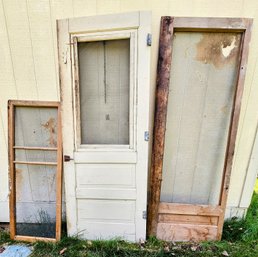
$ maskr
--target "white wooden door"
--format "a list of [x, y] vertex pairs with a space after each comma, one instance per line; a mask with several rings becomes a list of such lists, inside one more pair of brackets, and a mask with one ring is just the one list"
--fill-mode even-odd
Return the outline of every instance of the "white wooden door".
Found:
[[148, 142], [146, 136], [148, 132], [149, 102], [149, 82], [150, 48], [147, 43], [147, 37], [150, 32], [150, 25], [151, 15], [147, 12], [137, 12], [132, 13], [67, 19], [58, 21], [58, 35], [62, 110], [63, 138], [63, 144], [65, 158], [64, 167], [65, 189], [68, 231], [69, 235], [79, 234], [88, 239], [106, 239], [119, 237], [132, 241], [136, 241], [146, 236], [146, 221], [145, 217], [147, 192]]

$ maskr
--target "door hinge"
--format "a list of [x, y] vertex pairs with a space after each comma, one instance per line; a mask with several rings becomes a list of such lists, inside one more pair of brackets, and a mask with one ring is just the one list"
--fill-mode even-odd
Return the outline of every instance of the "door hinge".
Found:
[[144, 139], [145, 141], [149, 141], [149, 131], [145, 131], [144, 134]]
[[145, 211], [143, 211], [142, 216], [143, 219], [147, 219], [147, 212]]
[[147, 46], [151, 46], [152, 44], [152, 34], [148, 33], [147, 36]]

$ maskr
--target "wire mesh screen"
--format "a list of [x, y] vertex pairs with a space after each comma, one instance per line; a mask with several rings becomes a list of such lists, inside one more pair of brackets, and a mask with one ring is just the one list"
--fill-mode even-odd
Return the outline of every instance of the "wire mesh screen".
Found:
[[81, 133], [81, 144], [129, 144], [129, 97], [130, 55], [130, 39], [124, 39], [122, 40], [115, 40], [92, 42], [86, 42], [78, 44], [80, 83]]
[[15, 125], [15, 184], [16, 190], [15, 194], [16, 200], [16, 235], [27, 236], [52, 238], [56, 238], [56, 186], [57, 152], [57, 108], [27, 107], [16, 107], [14, 119]]

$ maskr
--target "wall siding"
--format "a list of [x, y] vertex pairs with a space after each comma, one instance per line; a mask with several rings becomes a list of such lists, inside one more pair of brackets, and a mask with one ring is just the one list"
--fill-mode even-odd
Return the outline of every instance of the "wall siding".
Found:
[[[237, 208], [240, 204], [243, 209], [249, 204], [250, 199], [242, 199], [242, 195], [246, 197], [242, 189], [246, 187], [244, 182], [248, 172], [254, 172], [248, 166], [250, 156], [255, 136], [258, 117], [258, 77], [253, 75], [258, 73], [257, 63], [258, 53], [258, 2], [254, 0], [215, 0], [208, 1], [198, 0], [165, 0], [161, 1], [153, 0], [43, 0], [37, 1], [29, 0], [0, 0], [0, 52], [2, 59], [0, 66], [0, 176], [1, 183], [0, 192], [0, 206], [7, 206], [8, 196], [8, 166], [7, 143], [7, 99], [40, 100], [59, 100], [58, 69], [56, 23], [56, 19], [103, 14], [144, 10], [152, 10], [152, 30], [153, 36], [151, 68], [151, 100], [150, 123], [152, 125], [154, 109], [154, 100], [160, 17], [166, 15], [174, 16], [237, 17], [254, 17], [254, 23], [244, 92], [238, 133], [228, 203], [228, 208], [232, 207]], [[9, 221], [8, 211], [0, 213], [0, 221]]]

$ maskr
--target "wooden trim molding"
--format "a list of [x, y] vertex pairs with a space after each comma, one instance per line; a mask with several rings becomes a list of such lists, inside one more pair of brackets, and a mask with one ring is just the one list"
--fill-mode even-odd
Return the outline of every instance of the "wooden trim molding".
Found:
[[[159, 53], [157, 73], [156, 96], [152, 156], [151, 165], [150, 192], [148, 207], [148, 223], [147, 227], [148, 235], [155, 235], [165, 228], [173, 228], [172, 224], [165, 226], [163, 222], [159, 227], [159, 232], [157, 229], [159, 220], [169, 220], [165, 216], [160, 219], [160, 215], [166, 210], [166, 214], [181, 215], [191, 216], [192, 215], [202, 216], [200, 210], [205, 211], [205, 216], [211, 217], [218, 216], [217, 228], [204, 238], [221, 240], [221, 238], [230, 180], [237, 132], [239, 120], [246, 68], [248, 56], [249, 44], [251, 36], [252, 19], [242, 18], [212, 18], [162, 17], [161, 21], [159, 47]], [[224, 162], [223, 177], [221, 186], [220, 199], [218, 205], [213, 208], [210, 206], [174, 204], [170, 203], [160, 203], [160, 196], [164, 150], [166, 125], [170, 75], [172, 56], [173, 31], [194, 31], [198, 32], [202, 31], [213, 32], [240, 32], [242, 35], [241, 50], [240, 48], [238, 75], [231, 116]], [[180, 226], [176, 226], [176, 230], [180, 231]], [[183, 231], [186, 226], [182, 226]], [[167, 236], [168, 239], [173, 237]]]
[[[62, 136], [61, 117], [61, 113], [60, 106], [59, 102], [33, 101], [9, 100], [8, 103], [8, 143], [9, 149], [8, 153], [9, 159], [9, 173], [10, 195], [9, 199], [10, 213], [10, 235], [11, 239], [25, 241], [29, 242], [42, 241], [49, 241], [54, 242], [60, 240], [61, 236], [62, 207]], [[16, 181], [15, 166], [16, 164], [39, 165], [53, 165], [57, 167], [56, 170], [56, 238], [50, 238], [27, 236], [17, 235], [16, 232]], [[16, 146], [15, 143], [15, 107], [24, 107], [47, 108], [57, 108], [58, 119], [57, 122], [57, 148], [46, 147], [36, 146], [38, 147]], [[57, 162], [37, 162], [19, 161], [15, 159], [15, 149], [20, 150], [27, 150], [34, 151], [32, 150], [45, 151], [57, 151]]]

